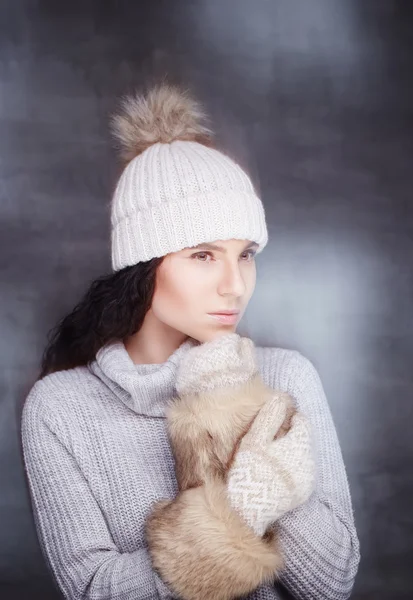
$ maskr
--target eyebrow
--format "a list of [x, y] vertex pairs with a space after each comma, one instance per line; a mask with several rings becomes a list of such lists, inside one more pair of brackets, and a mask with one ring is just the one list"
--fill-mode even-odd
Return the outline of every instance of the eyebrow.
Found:
[[[202, 243], [198, 245], [193, 247], [198, 249], [200, 248], [212, 250], [225, 253], [227, 252], [227, 249], [221, 246], [209, 243]], [[244, 251], [251, 248], [257, 248], [260, 246], [255, 242], [250, 242], [244, 249]]]

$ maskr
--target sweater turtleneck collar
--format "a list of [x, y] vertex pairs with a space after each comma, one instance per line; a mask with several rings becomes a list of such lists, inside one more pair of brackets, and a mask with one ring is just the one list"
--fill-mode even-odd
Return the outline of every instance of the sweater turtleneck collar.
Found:
[[110, 343], [99, 350], [94, 361], [89, 367], [92, 372], [107, 385], [124, 404], [136, 413], [154, 417], [165, 417], [166, 402], [176, 394], [175, 383], [177, 368], [182, 357], [188, 350], [200, 343], [192, 338], [187, 338], [169, 357], [165, 362], [158, 364], [135, 364], [130, 357], [123, 343], [119, 342]]

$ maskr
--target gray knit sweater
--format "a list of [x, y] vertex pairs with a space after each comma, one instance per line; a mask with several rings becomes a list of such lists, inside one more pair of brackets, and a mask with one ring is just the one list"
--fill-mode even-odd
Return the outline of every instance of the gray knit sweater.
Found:
[[[38, 536], [46, 559], [61, 591], [66, 598], [76, 600], [141, 600], [174, 598], [166, 585], [152, 568], [144, 535], [144, 523], [153, 503], [162, 498], [173, 498], [177, 493], [173, 457], [168, 440], [164, 412], [165, 401], [173, 396], [176, 369], [182, 356], [195, 342], [189, 338], [162, 364], [134, 365], [122, 343], [111, 344], [100, 350], [92, 365], [53, 374], [36, 383], [26, 400], [22, 417], [22, 436], [24, 456]], [[291, 393], [299, 407], [312, 421], [316, 443], [318, 472], [317, 489], [308, 502], [283, 517], [279, 525], [286, 563], [281, 582], [294, 598], [307, 600], [344, 599], [350, 596], [359, 561], [359, 549], [347, 479], [337, 435], [319, 376], [311, 362], [298, 352], [277, 348], [257, 348], [257, 356], [263, 380], [270, 386]], [[283, 598], [282, 585], [275, 583], [259, 587], [249, 598], [259, 600]]]

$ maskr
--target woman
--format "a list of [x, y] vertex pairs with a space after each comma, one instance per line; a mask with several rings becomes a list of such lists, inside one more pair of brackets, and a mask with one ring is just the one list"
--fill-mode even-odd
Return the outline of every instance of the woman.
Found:
[[[256, 586], [249, 581], [250, 599], [282, 598], [285, 588], [295, 598], [340, 599], [349, 597], [358, 567], [359, 550], [347, 480], [337, 436], [319, 377], [310, 361], [297, 352], [278, 348], [254, 349], [234, 332], [255, 289], [255, 257], [268, 243], [264, 210], [247, 175], [233, 161], [213, 147], [200, 106], [177, 89], [162, 85], [143, 97], [127, 98], [113, 125], [127, 163], [116, 188], [112, 204], [112, 274], [93, 283], [82, 302], [58, 326], [44, 354], [41, 377], [28, 396], [22, 416], [23, 448], [37, 530], [45, 557], [64, 596], [71, 599], [233, 598], [236, 590], [206, 591], [220, 567], [213, 552], [206, 556], [208, 541], [198, 535], [199, 520], [190, 529], [179, 511], [162, 521], [154, 509], [164, 502], [177, 511], [186, 491], [179, 489], [175, 471], [176, 447], [171, 447], [166, 418], [171, 399], [190, 390], [196, 394], [215, 380], [217, 386], [245, 384], [254, 376], [262, 378], [262, 386], [291, 395], [299, 413], [311, 426], [317, 471], [315, 484], [301, 487], [295, 478], [300, 467], [305, 481], [313, 481], [308, 439], [297, 445], [299, 421], [292, 421], [286, 437], [276, 440], [291, 487], [278, 498], [271, 496], [271, 515], [253, 504], [240, 488], [245, 473], [257, 472], [266, 459], [242, 446], [248, 435], [260, 436], [259, 424], [272, 417], [267, 404], [241, 442], [221, 495], [207, 501], [224, 503], [226, 535], [230, 535], [233, 522], [245, 560], [256, 567]], [[178, 545], [183, 529], [193, 545], [192, 569], [185, 571], [189, 548]], [[273, 517], [279, 543], [275, 546], [267, 528]], [[193, 484], [187, 493], [198, 494], [207, 488]]]

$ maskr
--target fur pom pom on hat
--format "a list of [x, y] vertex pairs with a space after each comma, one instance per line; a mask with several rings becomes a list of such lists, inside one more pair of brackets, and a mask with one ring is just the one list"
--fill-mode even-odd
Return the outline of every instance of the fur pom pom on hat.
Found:
[[268, 240], [264, 209], [247, 174], [230, 158], [212, 147], [212, 133], [206, 125], [206, 116], [200, 104], [185, 91], [173, 86], [159, 84], [144, 95], [125, 96], [121, 101], [121, 110], [111, 119], [111, 129], [120, 147], [121, 156], [127, 163], [114, 192], [111, 214], [112, 232], [112, 267], [116, 270], [206, 242], [231, 239], [242, 239], [254, 241], [259, 245], [258, 253], [264, 248]]
[[177, 140], [197, 142], [208, 146], [212, 145], [212, 133], [206, 126], [206, 116], [200, 104], [190, 97], [186, 90], [179, 91], [176, 87], [164, 85], [152, 88], [146, 96], [137, 95], [124, 97], [121, 102], [122, 112], [113, 116], [111, 126], [113, 135], [119, 142], [121, 149], [121, 156], [128, 162], [143, 152], [152, 145], [158, 143], [170, 143]]

